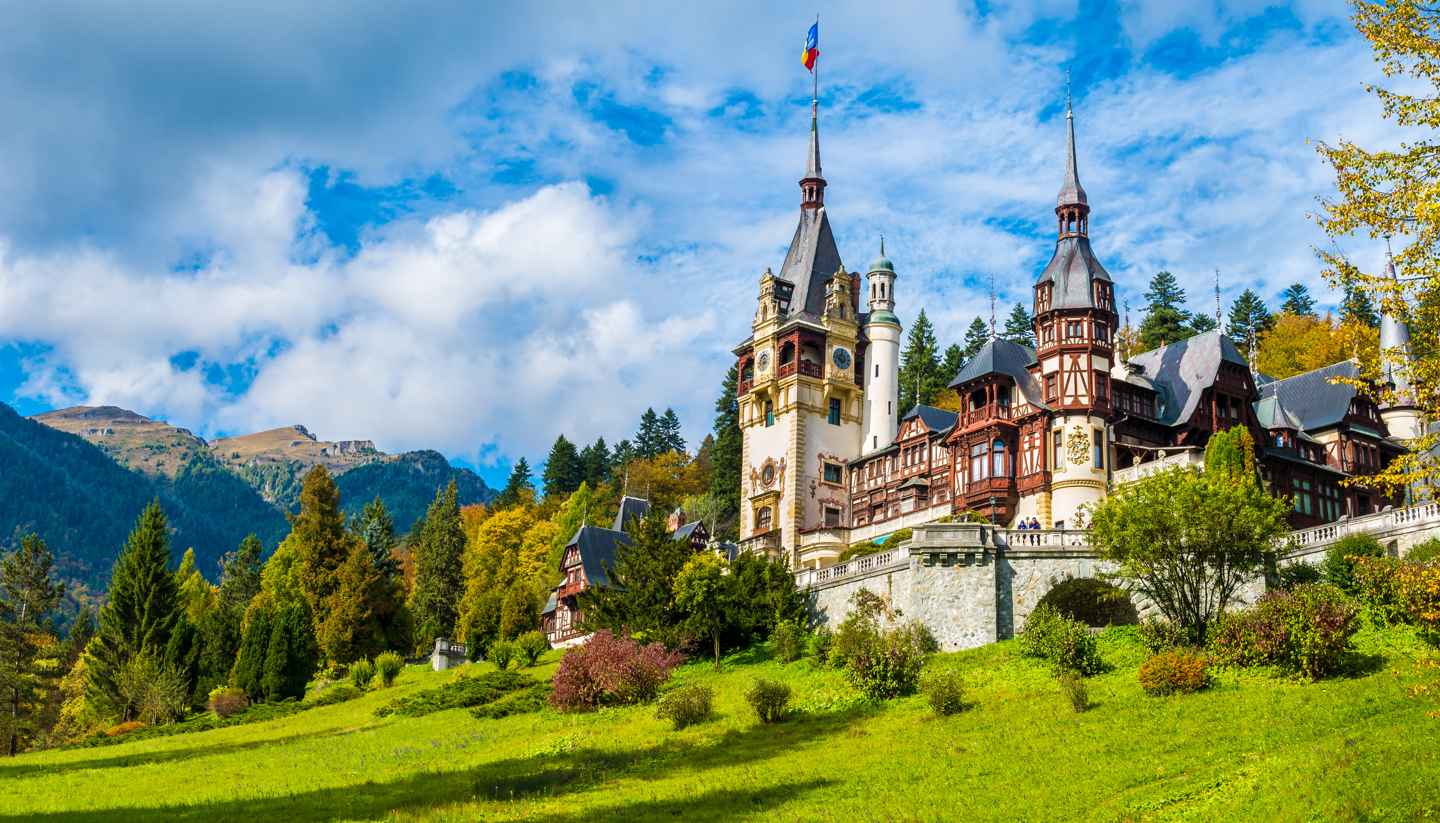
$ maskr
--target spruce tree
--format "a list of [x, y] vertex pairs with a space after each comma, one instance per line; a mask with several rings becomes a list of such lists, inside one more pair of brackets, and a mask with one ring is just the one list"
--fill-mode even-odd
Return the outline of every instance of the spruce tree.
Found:
[[339, 569], [348, 556], [354, 539], [346, 529], [338, 488], [328, 471], [322, 465], [317, 465], [305, 475], [302, 486], [300, 511], [292, 520], [292, 537], [297, 548], [300, 567], [299, 583], [307, 604], [317, 624], [326, 623], [327, 600], [337, 590]]
[[659, 421], [660, 445], [660, 455], [669, 452], [686, 453], [686, 444], [681, 433], [681, 425], [677, 415], [672, 408], [667, 407]]
[[1188, 325], [1188, 332], [1187, 336], [1193, 336], [1214, 330], [1219, 327], [1219, 323], [1212, 315], [1201, 313], [1191, 313]]
[[221, 560], [221, 581], [219, 589], [219, 597], [221, 604], [242, 614], [252, 599], [260, 590], [263, 546], [257, 536], [252, 533], [243, 540], [236, 551], [227, 553]]
[[718, 531], [724, 533], [713, 535], [718, 539], [738, 537], [735, 531], [740, 509], [742, 458], [742, 436], [739, 422], [737, 388], [738, 368], [732, 364], [723, 379], [721, 392], [715, 403], [715, 415], [713, 427], [714, 439], [711, 454], [710, 494], [718, 502], [717, 523], [724, 524]]
[[1282, 300], [1281, 311], [1303, 317], [1316, 317], [1315, 302], [1304, 284], [1297, 282], [1287, 287], [1282, 294]]
[[625, 467], [632, 460], [640, 456], [631, 442], [627, 439], [622, 439], [616, 446], [611, 455], [609, 477], [613, 480], [618, 479], [623, 475]]
[[605, 482], [610, 479], [611, 464], [611, 453], [603, 437], [600, 437], [592, 444], [581, 450], [580, 457], [584, 481], [593, 487]]
[[53, 556], [44, 542], [33, 534], [23, 536], [18, 548], [0, 558], [0, 694], [4, 697], [6, 720], [0, 723], [6, 729], [5, 744], [8, 755], [13, 756], [20, 752], [22, 739], [32, 737], [42, 729], [36, 716], [43, 705], [42, 696], [50, 677], [44, 667], [39, 666], [40, 647], [36, 639], [45, 632], [48, 619], [63, 597], [64, 586], [55, 579]]
[[1362, 285], [1352, 281], [1347, 281], [1344, 285], [1344, 294], [1340, 309], [1341, 322], [1372, 328], [1378, 328], [1380, 324], [1380, 319], [1374, 303], [1369, 294]]
[[1001, 337], [1011, 342], [1033, 348], [1036, 344], [1034, 333], [1033, 318], [1022, 302], [1016, 302], [1006, 321], [1005, 327]]
[[1190, 336], [1190, 315], [1184, 308], [1185, 294], [1172, 273], [1162, 270], [1153, 277], [1144, 296], [1147, 302], [1145, 315], [1138, 332], [1141, 350], [1151, 350], [1165, 344], [1171, 344]]
[[400, 572], [400, 565], [393, 552], [397, 542], [393, 520], [381, 498], [377, 495], [362, 511], [357, 528], [358, 535], [371, 555], [372, 563], [384, 578], [391, 580], [398, 579]]
[[1273, 317], [1260, 296], [1252, 290], [1247, 288], [1233, 302], [1229, 312], [1226, 333], [1240, 350], [1248, 357], [1252, 340], [1257, 341], [1273, 324]]
[[[514, 506], [528, 499], [526, 492], [533, 491], [531, 471], [527, 460], [522, 456], [515, 463], [506, 485], [502, 491], [492, 501], [493, 509], [499, 509]], [[454, 487], [453, 479], [450, 486]]]
[[585, 478], [584, 470], [579, 453], [574, 445], [561, 433], [556, 439], [548, 455], [542, 477], [545, 497], [557, 499], [573, 492]]
[[87, 652], [87, 691], [92, 703], [127, 720], [131, 718], [133, 708], [120, 693], [117, 680], [123, 667], [135, 656], [146, 654], [162, 659], [181, 615], [178, 593], [173, 574], [168, 569], [170, 554], [167, 520], [156, 499], [143, 511], [114, 565], [106, 603], [99, 614], [98, 631]]
[[[462, 566], [465, 538], [458, 505], [456, 484], [453, 479], [447, 487], [439, 492], [427, 511], [424, 529], [414, 550], [415, 582], [409, 605], [416, 629], [415, 641], [419, 650], [427, 649], [437, 637], [453, 638], [458, 606], [464, 591]], [[523, 457], [517, 467], [524, 462]]]
[[944, 376], [947, 383], [955, 378], [966, 362], [963, 350], [959, 344], [952, 343], [945, 351], [941, 361], [940, 372]]
[[942, 376], [938, 345], [933, 328], [922, 308], [910, 330], [905, 350], [902, 354], [899, 378], [899, 413], [902, 417], [917, 404], [930, 404], [946, 386], [948, 379]]
[[316, 624], [316, 635], [320, 651], [327, 660], [347, 665], [359, 659], [372, 657], [385, 649], [386, 641], [384, 623], [395, 611], [396, 605], [391, 599], [391, 588], [383, 574], [375, 567], [371, 553], [363, 543], [354, 543], [346, 561], [339, 570], [337, 590], [327, 599], [324, 621]]
[[308, 683], [318, 666], [318, 651], [311, 622], [303, 603], [297, 603], [279, 609], [273, 620], [261, 678], [261, 685], [266, 701], [277, 701], [289, 698], [303, 698]]
[[666, 515], [653, 507], [646, 515], [631, 526], [632, 544], [617, 546], [614, 568], [610, 570], [610, 578], [616, 585], [604, 588], [590, 588], [579, 596], [584, 628], [591, 631], [606, 628], [618, 633], [642, 631], [672, 647], [682, 639], [683, 614], [673, 603], [673, 581], [686, 561], [693, 553], [687, 542], [674, 540], [666, 523]]
[[264, 699], [264, 677], [266, 656], [274, 623], [273, 611], [268, 604], [256, 602], [248, 611], [240, 646], [233, 672], [234, 685], [246, 693], [251, 700], [259, 701]]

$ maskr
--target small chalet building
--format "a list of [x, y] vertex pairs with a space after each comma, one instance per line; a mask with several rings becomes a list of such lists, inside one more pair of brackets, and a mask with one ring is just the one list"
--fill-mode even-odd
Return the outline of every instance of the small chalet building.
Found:
[[[634, 545], [629, 531], [634, 528], [636, 520], [645, 516], [649, 509], [649, 502], [643, 499], [625, 496], [621, 502], [612, 528], [583, 525], [566, 545], [560, 564], [561, 580], [552, 591], [542, 612], [543, 630], [552, 647], [567, 647], [585, 642], [589, 635], [580, 629], [582, 613], [578, 605], [579, 594], [593, 587], [607, 587], [613, 584], [610, 577], [620, 547]], [[671, 515], [671, 531], [675, 539], [688, 541], [695, 550], [705, 549], [709, 534], [702, 523], [697, 521], [677, 527], [673, 525], [684, 512]]]

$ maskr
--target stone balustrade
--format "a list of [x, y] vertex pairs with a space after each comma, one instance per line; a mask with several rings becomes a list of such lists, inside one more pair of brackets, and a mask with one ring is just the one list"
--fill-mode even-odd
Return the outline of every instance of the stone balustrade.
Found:
[[910, 553], [907, 548], [902, 547], [889, 551], [855, 557], [850, 560], [820, 569], [807, 569], [796, 573], [797, 586], [801, 589], [834, 585], [847, 580], [886, 570], [908, 566]]
[[1113, 485], [1119, 486], [1128, 484], [1163, 470], [1174, 467], [1197, 467], [1203, 465], [1203, 453], [1199, 451], [1183, 451], [1169, 454], [1161, 458], [1115, 470], [1113, 474]]

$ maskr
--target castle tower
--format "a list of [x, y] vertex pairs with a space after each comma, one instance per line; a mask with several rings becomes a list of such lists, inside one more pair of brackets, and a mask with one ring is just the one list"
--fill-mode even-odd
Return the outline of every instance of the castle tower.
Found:
[[828, 526], [840, 527], [849, 521], [844, 464], [859, 455], [864, 411], [862, 405], [858, 279], [843, 268], [823, 200], [826, 187], [820, 160], [817, 111], [812, 101], [812, 120], [798, 225], [780, 272], [763, 275], [751, 338], [736, 348], [742, 441], [742, 497], [740, 533], [742, 549], [786, 557], [794, 568], [830, 563], [843, 547], [810, 550], [800, 543], [806, 533]]
[[902, 328], [894, 311], [894, 283], [896, 275], [892, 263], [885, 255], [884, 242], [882, 237], [879, 257], [872, 263], [867, 277], [869, 282], [868, 318], [865, 328], [868, 344], [865, 352], [864, 397], [864, 432], [860, 451], [867, 454], [889, 446], [896, 438], [898, 427], [898, 378]]
[[1112, 408], [1109, 375], [1114, 358], [1113, 341], [1118, 322], [1111, 278], [1095, 256], [1088, 237], [1090, 208], [1086, 193], [1078, 178], [1073, 109], [1067, 96], [1067, 165], [1056, 208], [1058, 236], [1055, 252], [1034, 286], [1034, 309], [1038, 368], [1044, 402], [1054, 411], [1044, 454], [1051, 477], [1049, 500], [1040, 500], [1039, 511], [1048, 513], [1046, 527], [1075, 527], [1081, 507], [1098, 502], [1106, 493], [1112, 453], [1108, 428]]
[[[1423, 432], [1423, 422], [1415, 402], [1410, 370], [1412, 353], [1409, 326], [1392, 312], [1382, 308], [1381, 327], [1379, 344], [1382, 355], [1384, 379], [1395, 391], [1395, 399], [1381, 408], [1381, 417], [1391, 436], [1403, 441], [1418, 438]], [[1393, 262], [1387, 249], [1387, 275], [1393, 284], [1399, 285]]]

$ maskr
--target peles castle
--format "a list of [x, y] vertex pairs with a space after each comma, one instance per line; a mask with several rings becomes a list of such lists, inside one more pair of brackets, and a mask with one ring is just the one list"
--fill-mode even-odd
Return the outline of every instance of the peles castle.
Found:
[[[1034, 348], [994, 338], [949, 382], [963, 406], [958, 412], [923, 406], [897, 414], [902, 323], [897, 313], [897, 272], [882, 250], [864, 277], [844, 269], [829, 221], [814, 109], [798, 226], [780, 271], [762, 275], [751, 336], [736, 348], [742, 449], [740, 548], [785, 557], [794, 569], [828, 568], [852, 545], [877, 542], [898, 530], [970, 514], [1003, 527], [1035, 522], [1043, 529], [1083, 528], [1085, 507], [1104, 498], [1110, 490], [1163, 466], [1199, 464], [1211, 432], [1247, 425], [1258, 443], [1261, 468], [1272, 490], [1293, 497], [1292, 525], [1301, 528], [1376, 512], [1399, 502], [1341, 481], [1373, 472], [1401, 453], [1423, 425], [1414, 406], [1404, 402], [1381, 409], [1352, 387], [1331, 380], [1359, 375], [1352, 360], [1277, 381], [1255, 371], [1219, 329], [1131, 357], [1117, 350], [1116, 286], [1089, 244], [1090, 206], [1077, 169], [1073, 111], [1067, 106], [1066, 168], [1055, 208], [1057, 235], [1054, 254], [1033, 282]], [[1409, 332], [1401, 322], [1383, 318], [1381, 347], [1408, 352]], [[1402, 395], [1407, 379], [1403, 362], [1386, 370]]]

